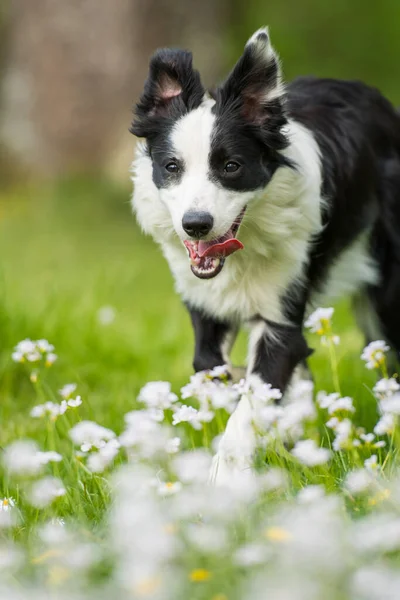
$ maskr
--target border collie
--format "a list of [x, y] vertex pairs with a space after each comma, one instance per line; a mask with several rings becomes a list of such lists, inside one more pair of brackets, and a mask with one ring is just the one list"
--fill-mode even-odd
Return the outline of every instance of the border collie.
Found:
[[[246, 324], [250, 329], [247, 375], [249, 382], [266, 382], [286, 393], [310, 352], [302, 331], [306, 312], [325, 298], [352, 295], [362, 329], [368, 339], [385, 338], [396, 351], [400, 351], [400, 116], [378, 91], [360, 82], [301, 77], [284, 86], [278, 57], [271, 45], [267, 28], [258, 30], [247, 43], [243, 53], [223, 84], [211, 93], [204, 90], [190, 52], [170, 49], [158, 50], [151, 59], [148, 79], [136, 108], [131, 133], [141, 138], [133, 168], [134, 193], [133, 206], [141, 227], [159, 243], [172, 271], [177, 289], [190, 313], [195, 335], [194, 370], [207, 370], [229, 362], [229, 353], [239, 328]], [[233, 456], [236, 471], [250, 468], [256, 440], [250, 426], [253, 407], [244, 395], [229, 421], [213, 465], [217, 482], [231, 477]]]

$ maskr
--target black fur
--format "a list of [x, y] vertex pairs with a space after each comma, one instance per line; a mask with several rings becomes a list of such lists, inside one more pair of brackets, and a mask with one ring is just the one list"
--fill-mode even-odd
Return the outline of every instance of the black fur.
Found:
[[[168, 140], [170, 131], [178, 119], [199, 106], [203, 98], [205, 91], [201, 83], [198, 71], [194, 70], [192, 64], [192, 54], [188, 51], [169, 49], [161, 49], [154, 54], [150, 62], [148, 79], [146, 81], [143, 93], [135, 108], [135, 117], [129, 131], [136, 136], [146, 138], [149, 152], [153, 162], [153, 179], [156, 186], [161, 187], [177, 182], [182, 177], [184, 166], [174, 154]], [[175, 174], [168, 172], [165, 167], [171, 160], [179, 163], [179, 171]], [[163, 91], [170, 86], [182, 91], [176, 95], [168, 98], [163, 95]]]
[[223, 365], [225, 361], [222, 354], [222, 346], [227, 336], [232, 329], [232, 325], [228, 322], [219, 321], [206, 315], [201, 311], [192, 308], [188, 306], [195, 335], [195, 354], [193, 364], [195, 372], [212, 369], [215, 367]]
[[270, 383], [272, 387], [279, 389], [284, 394], [294, 370], [298, 364], [305, 362], [312, 352], [307, 343], [303, 335], [301, 327], [291, 327], [266, 321], [269, 331], [269, 335], [260, 339], [257, 345], [256, 352], [256, 357], [252, 371], [256, 374], [260, 376], [263, 381]]
[[[342, 253], [363, 233], [369, 236], [370, 252], [377, 264], [381, 279], [379, 284], [366, 290], [379, 321], [383, 335], [399, 353], [400, 346], [400, 117], [388, 101], [375, 89], [356, 81], [342, 81], [330, 79], [298, 78], [286, 87], [286, 93], [268, 100], [268, 93], [278, 89], [279, 65], [273, 53], [261, 52], [259, 46], [247, 45], [242, 56], [225, 82], [216, 90], [214, 111], [216, 118], [209, 160], [211, 177], [220, 185], [232, 190], [242, 191], [264, 188], [278, 168], [285, 166], [297, 168], [281, 155], [289, 142], [284, 129], [289, 117], [311, 131], [319, 147], [322, 167], [322, 195], [325, 203], [321, 208], [323, 230], [310, 244], [309, 256], [301, 280], [292, 282], [281, 298], [284, 315], [294, 327], [267, 323], [277, 334], [277, 344], [267, 337], [258, 343], [253, 371], [284, 392], [296, 366], [307, 358], [309, 350], [301, 332], [306, 307], [314, 293], [322, 290], [331, 269]], [[174, 158], [172, 149], [168, 147], [168, 134], [176, 119], [200, 105], [204, 93], [198, 74], [192, 69], [191, 54], [177, 51], [161, 51], [152, 59], [149, 78], [138, 106], [132, 133], [146, 137], [153, 164], [153, 177], [157, 186], [169, 185], [180, 173], [169, 176], [165, 171], [166, 162]], [[221, 346], [232, 326], [227, 322], [220, 322], [196, 310], [190, 310], [196, 338], [195, 370], [211, 369], [223, 362]], [[182, 87], [182, 93], [166, 101], [162, 96], [163, 84], [172, 82]], [[241, 167], [237, 172], [228, 174], [223, 170], [227, 160], [236, 160]], [[260, 41], [266, 43], [269, 37], [262, 31], [259, 35]]]

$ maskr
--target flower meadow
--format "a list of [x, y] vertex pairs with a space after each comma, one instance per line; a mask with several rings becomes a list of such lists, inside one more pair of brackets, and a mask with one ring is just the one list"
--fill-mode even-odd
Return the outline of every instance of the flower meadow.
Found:
[[[313, 381], [298, 378], [285, 398], [270, 385], [231, 381], [226, 365], [194, 375], [184, 387], [175, 391], [167, 380], [150, 382], [142, 387], [130, 411], [121, 415], [117, 432], [92, 418], [84, 395], [76, 383], [60, 381], [55, 389], [49, 382], [49, 372], [55, 378], [59, 356], [50, 341], [25, 339], [16, 344], [12, 357], [31, 391], [32, 404], [21, 417], [29, 421], [35, 439], [14, 438], [2, 450], [0, 490], [0, 597], [6, 600], [35, 599], [110, 599], [188, 600], [398, 600], [400, 593], [400, 480], [397, 455], [399, 445], [400, 387], [390, 368], [392, 352], [385, 342], [377, 340], [365, 347], [361, 355], [366, 370], [376, 373], [375, 384], [369, 389], [370, 401], [377, 410], [374, 424], [364, 423], [356, 397], [347, 397], [338, 370], [337, 351], [341, 343], [333, 328], [333, 308], [318, 308], [306, 322], [318, 351], [327, 351], [334, 389], [315, 391]], [[228, 418], [244, 396], [251, 403], [254, 418], [251, 424], [258, 443], [252, 470], [236, 471], [220, 486], [213, 482], [211, 465]], [[226, 457], [235, 466], [243, 449], [239, 440]]]

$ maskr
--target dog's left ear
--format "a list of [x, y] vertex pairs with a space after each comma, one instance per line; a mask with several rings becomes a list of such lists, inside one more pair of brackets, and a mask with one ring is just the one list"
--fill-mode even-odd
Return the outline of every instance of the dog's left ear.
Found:
[[276, 113], [277, 109], [282, 109], [284, 93], [284, 89], [281, 80], [281, 75], [279, 59], [271, 45], [267, 28], [261, 28], [248, 41], [242, 55], [231, 72], [227, 79], [217, 91], [217, 112], [222, 112], [230, 106], [239, 106], [243, 117], [249, 122], [259, 126], [264, 125], [272, 113]]

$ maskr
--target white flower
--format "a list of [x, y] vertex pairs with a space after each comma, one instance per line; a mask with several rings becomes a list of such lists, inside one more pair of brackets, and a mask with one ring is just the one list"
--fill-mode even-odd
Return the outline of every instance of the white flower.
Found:
[[395, 425], [395, 416], [389, 413], [385, 413], [380, 419], [374, 428], [375, 435], [381, 435], [390, 434], [393, 432]]
[[226, 365], [218, 366], [214, 367], [212, 370], [208, 371], [207, 375], [212, 378], [228, 377], [229, 375], [229, 369], [228, 365], [224, 364]]
[[4, 457], [4, 463], [10, 474], [21, 475], [32, 475], [36, 474], [41, 470], [42, 464], [38, 459], [38, 447], [35, 442], [27, 441], [17, 441], [5, 448]]
[[49, 416], [54, 419], [61, 415], [65, 413], [68, 407], [67, 403], [64, 399], [60, 404], [58, 404], [49, 401], [41, 405], [36, 405], [38, 406], [33, 407], [30, 413], [31, 417], [36, 418], [40, 418], [44, 416]]
[[380, 367], [384, 360], [385, 352], [389, 351], [390, 347], [382, 340], [378, 340], [372, 342], [365, 347], [362, 352], [361, 357], [366, 363], [367, 369], [374, 369]]
[[251, 382], [249, 388], [249, 392], [252, 400], [257, 402], [264, 403], [274, 402], [282, 398], [282, 394], [279, 389], [273, 388], [269, 383], [265, 383], [261, 382]]
[[328, 394], [324, 391], [320, 391], [317, 395], [316, 400], [317, 404], [323, 409], [329, 408], [332, 404], [340, 398], [340, 395], [337, 393], [332, 393]]
[[15, 502], [13, 498], [11, 497], [7, 498], [5, 497], [1, 499], [0, 500], [0, 512], [6, 512], [10, 510], [15, 506]]
[[36, 345], [39, 351], [43, 353], [50, 353], [54, 351], [54, 345], [50, 344], [47, 340], [43, 339], [41, 339], [36, 341]]
[[327, 427], [333, 430], [335, 430], [338, 426], [340, 422], [338, 418], [337, 417], [333, 417], [327, 421], [326, 424]]
[[270, 552], [265, 545], [253, 543], [250, 543], [239, 548], [235, 553], [233, 559], [234, 563], [242, 567], [250, 567], [263, 564], [268, 560]]
[[111, 439], [99, 448], [97, 452], [90, 454], [88, 458], [87, 465], [90, 470], [95, 473], [99, 473], [102, 472], [113, 462], [119, 451], [120, 445], [119, 441], [115, 439]]
[[182, 488], [182, 484], [179, 482], [160, 482], [158, 486], [157, 491], [160, 496], [168, 496], [173, 495], [179, 492]]
[[283, 417], [284, 413], [284, 409], [282, 406], [272, 405], [268, 405], [263, 407], [258, 411], [257, 418], [257, 425], [266, 430], [268, 430], [273, 426], [277, 424], [279, 420]]
[[192, 422], [197, 416], [198, 411], [191, 406], [183, 405], [175, 410], [173, 417], [172, 424], [176, 425], [182, 422]]
[[351, 444], [351, 440], [353, 429], [352, 422], [348, 419], [344, 419], [338, 422], [334, 429], [336, 436], [333, 442], [333, 449], [336, 451], [347, 448]]
[[36, 343], [33, 341], [29, 339], [25, 339], [18, 343], [16, 347], [15, 346], [15, 351], [25, 355], [36, 351]]
[[171, 454], [175, 454], [179, 452], [180, 447], [181, 443], [181, 439], [179, 437], [175, 437], [168, 440], [165, 445], [165, 449], [166, 453]]
[[54, 353], [50, 353], [46, 355], [46, 366], [51, 366], [57, 360], [58, 356]]
[[371, 472], [364, 468], [365, 469], [358, 469], [351, 472], [346, 477], [344, 486], [351, 494], [355, 495], [362, 494], [368, 491], [374, 483], [374, 480], [371, 475]]
[[365, 434], [360, 434], [360, 439], [362, 439], [366, 444], [370, 444], [374, 441], [375, 437], [376, 436], [372, 433], [369, 433]]
[[377, 455], [374, 454], [368, 459], [364, 461], [364, 466], [367, 470], [371, 472], [375, 472], [380, 471], [381, 467], [378, 463]]
[[238, 398], [238, 394], [236, 390], [231, 386], [223, 385], [216, 385], [213, 381], [211, 387], [210, 385], [209, 392], [209, 397], [211, 404], [212, 408], [216, 410], [220, 409], [224, 409], [230, 414], [233, 412], [237, 404]]
[[67, 402], [68, 407], [73, 408], [79, 407], [82, 403], [82, 401], [81, 396], [78, 396], [74, 399], [69, 399]]
[[381, 400], [379, 404], [380, 410], [384, 413], [388, 413], [396, 416], [400, 415], [400, 393], [395, 393], [393, 395]]
[[173, 403], [177, 401], [177, 396], [171, 392], [171, 385], [169, 382], [161, 381], [147, 383], [139, 392], [138, 400], [143, 403], [149, 408], [165, 410], [171, 408]]
[[38, 460], [40, 464], [45, 465], [51, 462], [60, 462], [62, 459], [62, 455], [54, 451], [50, 451], [44, 452], [38, 451], [36, 454]]
[[63, 399], [68, 400], [72, 396], [75, 391], [77, 387], [77, 384], [73, 383], [72, 383], [64, 385], [58, 392], [60, 394]]
[[350, 412], [354, 413], [355, 411], [352, 398], [348, 397], [344, 397], [334, 400], [328, 407], [328, 412], [331, 416], [337, 412], [345, 411], [346, 412]]
[[302, 440], [297, 442], [291, 452], [301, 463], [306, 465], [310, 467], [318, 465], [324, 464], [329, 461], [331, 456], [331, 452], [327, 449], [319, 447], [314, 440]]
[[382, 399], [400, 390], [400, 386], [397, 381], [393, 378], [381, 378], [375, 385], [373, 389], [374, 393], [381, 399]]
[[208, 481], [211, 462], [211, 458], [209, 454], [203, 450], [198, 449], [189, 452], [185, 452], [178, 455], [173, 459], [173, 467], [180, 481], [187, 483], [205, 483]]
[[114, 308], [111, 306], [103, 306], [98, 310], [97, 314], [97, 318], [100, 324], [105, 326], [109, 325], [114, 322], [116, 316], [116, 312]]
[[39, 480], [33, 484], [30, 494], [30, 503], [37, 508], [44, 508], [54, 501], [55, 499], [64, 495], [66, 490], [59, 479], [52, 477], [46, 477]]
[[309, 485], [300, 490], [297, 496], [298, 502], [302, 504], [307, 504], [320, 501], [325, 495], [325, 488], [321, 485]]
[[81, 445], [85, 444], [95, 448], [99, 448], [105, 444], [103, 443], [116, 437], [116, 433], [111, 430], [101, 426], [95, 422], [89, 421], [81, 421], [74, 426], [69, 432], [69, 435], [75, 445]]
[[320, 335], [326, 333], [327, 328], [330, 328], [331, 323], [331, 319], [335, 310], [331, 308], [317, 308], [308, 318], [303, 325], [307, 328], [312, 332], [317, 333]]

